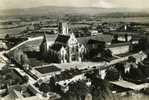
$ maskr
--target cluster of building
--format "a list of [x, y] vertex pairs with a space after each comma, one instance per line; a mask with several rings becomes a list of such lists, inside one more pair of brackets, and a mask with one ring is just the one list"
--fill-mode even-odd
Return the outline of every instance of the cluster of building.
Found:
[[[43, 39], [39, 47], [40, 49], [40, 54], [42, 59], [45, 60], [45, 59], [51, 61], [51, 63], [56, 63], [55, 65], [39, 66], [27, 71], [25, 70], [29, 78], [29, 81], [25, 88], [27, 91], [24, 92], [23, 89], [24, 89], [22, 85], [21, 90], [17, 89], [17, 86], [11, 87], [13, 89], [9, 89], [9, 93], [10, 93], [7, 97], [12, 99], [13, 100], [33, 100], [35, 99], [48, 100], [50, 97], [55, 96], [54, 99], [59, 98], [61, 97], [59, 95], [55, 93], [49, 92], [48, 88], [49, 86], [45, 90], [42, 91], [34, 85], [36, 82], [39, 87], [43, 85], [42, 83], [47, 83], [49, 82], [51, 77], [56, 77], [57, 74], [57, 79], [63, 79], [63, 75], [66, 80], [60, 80], [54, 84], [58, 83], [62, 89], [65, 84], [66, 86], [73, 81], [80, 80], [84, 79], [84, 76], [82, 74], [86, 71], [97, 69], [101, 70], [98, 68], [102, 66], [106, 67], [121, 62], [126, 61], [131, 53], [135, 53], [140, 51], [140, 49], [136, 49], [140, 44], [140, 38], [136, 37], [135, 33], [129, 32], [126, 31], [128, 26], [126, 25], [121, 25], [124, 29], [120, 32], [115, 32], [118, 26], [121, 26], [120, 25], [116, 26], [112, 24], [112, 26], [116, 27], [116, 29], [111, 28], [112, 32], [100, 33], [98, 35], [98, 31], [93, 27], [90, 31], [92, 34], [83, 36], [78, 36], [70, 30], [69, 25], [67, 22], [60, 22], [55, 30], [57, 30], [56, 34], [50, 35], [50, 40], [46, 34], [43, 35]], [[75, 68], [66, 71], [62, 71], [61, 67], [56, 69], [56, 67], [54, 66], [58, 65], [62, 67], [65, 66], [70, 66], [71, 63], [75, 64], [76, 62]], [[135, 62], [128, 63], [126, 66], [125, 72], [129, 72], [130, 70], [131, 65], [137, 65], [135, 60]], [[97, 62], [95, 63], [90, 60], [95, 59], [99, 59], [103, 58], [110, 63], [106, 63], [105, 61], [101, 62]], [[100, 71], [101, 76], [104, 79], [106, 71], [105, 67], [104, 69]], [[42, 68], [44, 68], [48, 70], [48, 71], [44, 73], [40, 73]], [[78, 69], [77, 69], [79, 63], [86, 67]], [[16, 68], [17, 73], [18, 73], [23, 76], [23, 72]], [[48, 72], [49, 71], [52, 66], [54, 71], [56, 72]], [[138, 57], [140, 59], [138, 62], [143, 60], [144, 58], [141, 59]], [[45, 75], [41, 76], [40, 77], [39, 73]], [[103, 27], [107, 27], [106, 23]], [[108, 60], [113, 60], [115, 61], [111, 62]], [[91, 67], [88, 62], [91, 62]], [[43, 91], [47, 91], [46, 92], [45, 95]], [[47, 30], [43, 28], [42, 28], [42, 30]], [[86, 63], [83, 65], [84, 61]], [[70, 75], [72, 79], [68, 79], [70, 78]], [[27, 94], [29, 96], [24, 96]], [[84, 99], [87, 100], [91, 100], [89, 99]], [[40, 26], [36, 26], [37, 28]], [[40, 82], [41, 80], [42, 78], [42, 82]], [[71, 75], [67, 74], [70, 73]]]
[[[96, 55], [101, 56], [103, 51], [104, 50], [110, 50], [112, 53], [112, 55], [116, 55], [128, 53], [128, 52], [133, 51], [134, 47], [134, 45], [138, 45], [139, 43], [139, 38], [134, 38], [133, 33], [123, 32], [114, 33], [104, 34], [92, 35], [94, 36], [77, 37], [76, 38], [75, 33], [69, 31], [69, 27], [67, 23], [63, 22], [65, 23], [59, 23], [58, 32], [59, 32], [52, 40], [52, 42], [47, 40], [46, 34], [44, 34], [44, 37], [42, 42], [40, 46], [40, 51], [44, 58], [45, 57], [49, 57], [50, 60], [54, 60], [58, 62], [63, 63], [77, 61], [82, 61], [86, 60], [87, 55], [93, 50], [97, 51], [97, 54], [94, 55], [98, 56]], [[52, 59], [50, 59], [51, 57]]]

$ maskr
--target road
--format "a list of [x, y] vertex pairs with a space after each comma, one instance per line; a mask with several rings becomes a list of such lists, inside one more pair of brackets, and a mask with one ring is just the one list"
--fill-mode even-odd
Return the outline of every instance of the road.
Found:
[[38, 36], [40, 37], [31, 38], [27, 38], [29, 39], [17, 45], [10, 49], [11, 50], [6, 51], [6, 53], [8, 53], [14, 50], [27, 43], [33, 41], [41, 39], [43, 39], [43, 36]]
[[124, 80], [121, 80], [117, 81], [112, 82], [111, 80], [110, 84], [111, 83], [118, 86], [125, 88], [131, 89], [137, 91], [142, 90], [140, 89], [148, 88], [149, 87], [149, 83], [145, 83], [138, 85]]

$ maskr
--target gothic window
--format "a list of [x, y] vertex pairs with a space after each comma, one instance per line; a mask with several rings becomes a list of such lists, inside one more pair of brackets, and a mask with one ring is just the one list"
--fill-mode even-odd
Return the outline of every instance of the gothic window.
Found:
[[72, 52], [75, 52], [75, 46], [72, 47]]

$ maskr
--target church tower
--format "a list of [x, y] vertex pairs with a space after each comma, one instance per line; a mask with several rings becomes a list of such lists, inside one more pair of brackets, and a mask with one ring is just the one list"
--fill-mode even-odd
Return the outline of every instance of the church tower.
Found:
[[59, 34], [65, 35], [69, 35], [69, 31], [68, 22], [59, 22], [58, 25], [58, 30]]
[[44, 58], [45, 57], [46, 57], [48, 52], [48, 48], [46, 35], [44, 32], [43, 40], [40, 46], [40, 52]]

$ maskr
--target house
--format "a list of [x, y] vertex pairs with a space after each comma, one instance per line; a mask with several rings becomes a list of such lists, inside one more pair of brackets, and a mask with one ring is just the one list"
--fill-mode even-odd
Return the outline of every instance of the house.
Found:
[[130, 51], [130, 43], [128, 42], [126, 43], [119, 43], [106, 46], [106, 49], [109, 49], [112, 53], [112, 55], [117, 55], [127, 53]]
[[8, 49], [7, 44], [6, 46], [6, 42], [5, 44], [4, 42], [0, 40], [0, 51]]
[[24, 86], [26, 85], [22, 85], [18, 86], [20, 85], [15, 85], [11, 87], [9, 87], [8, 91], [8, 95], [5, 96], [0, 99], [4, 100], [56, 100], [60, 98], [60, 95], [53, 92], [46, 93], [48, 94], [45, 96], [45, 93], [42, 92], [37, 89], [34, 85], [28, 84], [29, 85]]
[[129, 42], [132, 38], [134, 34], [135, 33], [123, 32], [112, 32], [111, 35], [113, 35], [114, 39], [113, 37], [113, 42]]
[[88, 52], [92, 50], [100, 50], [101, 49], [102, 51], [106, 44], [107, 45], [111, 45], [111, 40], [112, 42], [113, 36], [112, 35], [108, 35], [98, 34], [100, 35], [93, 36], [83, 37], [77, 38], [78, 42], [84, 45]]

